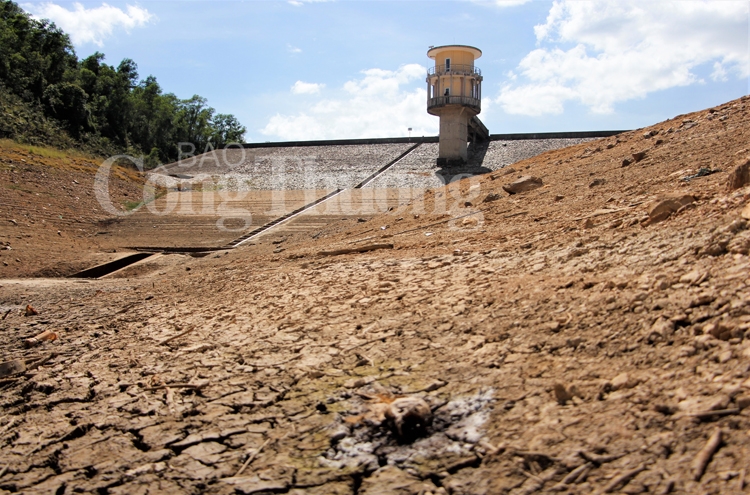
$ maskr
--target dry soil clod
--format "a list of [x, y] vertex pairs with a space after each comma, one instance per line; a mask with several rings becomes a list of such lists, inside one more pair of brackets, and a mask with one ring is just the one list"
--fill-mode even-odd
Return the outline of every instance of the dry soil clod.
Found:
[[6, 362], [0, 363], [0, 377], [4, 377], [20, 373], [26, 370], [26, 366], [24, 361], [20, 360], [12, 360]]

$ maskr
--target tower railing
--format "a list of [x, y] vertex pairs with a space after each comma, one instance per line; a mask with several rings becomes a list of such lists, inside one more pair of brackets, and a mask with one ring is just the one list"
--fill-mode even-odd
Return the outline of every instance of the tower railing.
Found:
[[448, 105], [460, 105], [474, 108], [481, 111], [481, 100], [477, 98], [464, 96], [441, 96], [428, 99], [427, 108], [429, 110], [436, 107], [442, 107]]
[[473, 65], [457, 64], [452, 64], [448, 67], [445, 65], [437, 65], [434, 67], [428, 69], [427, 76], [438, 75], [452, 74], [457, 75], [481, 76], [481, 70]]

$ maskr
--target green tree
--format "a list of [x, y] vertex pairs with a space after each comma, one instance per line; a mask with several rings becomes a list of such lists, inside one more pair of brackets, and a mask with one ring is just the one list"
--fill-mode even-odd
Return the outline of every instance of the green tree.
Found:
[[231, 143], [240, 143], [244, 138], [246, 128], [240, 124], [239, 120], [234, 115], [228, 114], [218, 114], [214, 116], [212, 123], [214, 128], [214, 132], [212, 136], [212, 142], [218, 147]]
[[[97, 52], [79, 61], [67, 35], [48, 20], [35, 20], [11, 0], [0, 0], [0, 95], [4, 101], [13, 101], [13, 115], [44, 115], [53, 124], [24, 126], [14, 121], [17, 117], [2, 118], [2, 134], [12, 136], [20, 129], [36, 128], [42, 136], [50, 129], [64, 129], [83, 147], [93, 147], [99, 152], [133, 152], [147, 154], [150, 163], [176, 159], [178, 142], [191, 142], [200, 152], [210, 145], [216, 147], [243, 139], [246, 130], [233, 115], [219, 114], [207, 104], [206, 98], [196, 95], [183, 101], [170, 92], [165, 94], [153, 75], [139, 81], [136, 62], [124, 58], [116, 68], [105, 63], [105, 54]], [[26, 102], [29, 111], [25, 112], [18, 108], [19, 101]], [[69, 142], [67, 138], [54, 142]]]

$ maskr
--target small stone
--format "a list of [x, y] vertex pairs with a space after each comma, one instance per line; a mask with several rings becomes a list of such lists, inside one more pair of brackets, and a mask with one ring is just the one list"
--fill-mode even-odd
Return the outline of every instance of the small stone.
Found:
[[501, 199], [501, 195], [497, 193], [493, 192], [487, 195], [482, 202], [482, 203], [486, 203], [496, 201], [500, 199]]
[[556, 196], [555, 194], [554, 201], [558, 202], [564, 199], [564, 196], [557, 194]]
[[687, 273], [682, 276], [679, 280], [680, 283], [691, 285], [697, 285], [704, 281], [707, 277], [707, 272], [696, 270]]
[[693, 203], [696, 199], [690, 195], [680, 195], [678, 196], [668, 197], [656, 202], [656, 203], [649, 211], [649, 223], [652, 224], [660, 222], [667, 219], [685, 205]]
[[750, 395], [742, 395], [735, 397], [735, 402], [738, 408], [742, 410], [748, 407], [750, 407]]
[[633, 153], [632, 154], [633, 159], [636, 163], [642, 160], [646, 157], [647, 152], [644, 150], [645, 151], [641, 151]]
[[564, 405], [574, 397], [566, 388], [563, 384], [559, 383], [554, 383], [553, 391], [555, 398], [560, 405]]
[[637, 385], [638, 382], [635, 380], [631, 380], [630, 376], [627, 373], [623, 372], [611, 380], [610, 384], [613, 391], [624, 389], [628, 389], [632, 388]]
[[38, 315], [38, 313], [31, 305], [27, 305], [25, 309], [25, 316], [33, 316]]
[[722, 364], [727, 362], [732, 359], [733, 355], [732, 350], [727, 350], [720, 353], [717, 358], [717, 361]]
[[371, 376], [366, 377], [359, 377], [348, 380], [344, 383], [344, 387], [349, 388], [357, 388], [362, 387], [371, 383], [375, 381], [375, 377]]
[[686, 345], [679, 348], [678, 357], [690, 357], [696, 354], [697, 351], [695, 347], [688, 345]]
[[750, 220], [750, 203], [748, 203], [743, 209], [741, 213], [742, 218], [747, 219], [745, 220]]
[[391, 403], [389, 408], [385, 411], [385, 415], [395, 428], [396, 434], [403, 440], [411, 440], [424, 434], [432, 419], [432, 412], [429, 406], [423, 399], [416, 397], [403, 397], [395, 400]]
[[725, 341], [727, 341], [734, 337], [737, 337], [739, 333], [734, 327], [728, 324], [722, 323], [709, 323], [703, 328], [704, 333], [712, 335], [715, 338]]
[[660, 317], [653, 323], [648, 332], [647, 336], [648, 342], [667, 341], [674, 331], [675, 325], [673, 321]]
[[606, 181], [604, 179], [598, 178], [596, 179], [595, 179], [590, 183], [588, 187], [591, 188], [601, 185], [605, 184]]
[[744, 187], [746, 185], [750, 184], [750, 156], [737, 161], [733, 170], [730, 174], [728, 180], [728, 188], [730, 191]]
[[543, 181], [539, 178], [532, 176], [524, 176], [509, 184], [503, 186], [503, 189], [510, 194], [517, 194], [523, 192], [529, 191], [543, 186]]
[[633, 160], [632, 160], [628, 158], [624, 158], [622, 162], [621, 167], [626, 167], [633, 163]]
[[336, 443], [345, 438], [349, 435], [350, 431], [348, 426], [342, 424], [332, 430], [329, 436], [331, 443]]
[[716, 297], [712, 294], [701, 294], [691, 300], [688, 307], [693, 308], [698, 307], [710, 304], [714, 301]]
[[465, 226], [476, 226], [478, 223], [478, 219], [472, 216], [470, 217], [464, 218], [462, 221], [462, 225]]

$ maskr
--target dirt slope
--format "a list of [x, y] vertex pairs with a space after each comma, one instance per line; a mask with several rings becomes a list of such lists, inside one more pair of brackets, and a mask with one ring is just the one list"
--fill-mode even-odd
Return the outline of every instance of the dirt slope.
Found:
[[[6, 140], [0, 140], [0, 278], [39, 276], [64, 276], [96, 264], [100, 260], [94, 253], [100, 250], [98, 233], [104, 230], [112, 215], [104, 211], [94, 195], [95, 174], [102, 159], [37, 147], [20, 145]], [[124, 212], [128, 202], [138, 203], [142, 197], [143, 179], [135, 172], [115, 167], [109, 182], [109, 193], [114, 206]]]
[[[0, 300], [8, 311], [0, 337], [3, 360], [25, 360], [27, 371], [2, 381], [0, 428], [0, 489], [23, 492], [380, 494], [591, 493], [743, 493], [750, 449], [750, 347], [745, 336], [750, 326], [750, 230], [742, 215], [750, 201], [750, 186], [728, 191], [729, 172], [750, 154], [750, 97], [709, 110], [679, 117], [652, 127], [550, 153], [513, 165], [515, 172], [475, 178], [426, 194], [424, 199], [359, 224], [354, 220], [332, 224], [313, 238], [302, 232], [276, 244], [264, 243], [177, 264], [140, 278], [87, 281], [2, 281]], [[521, 175], [540, 177], [544, 186], [511, 196], [502, 189]], [[48, 328], [60, 334], [58, 340], [25, 350], [22, 341]], [[383, 249], [349, 254], [320, 254], [376, 245]], [[21, 311], [29, 303], [40, 313], [26, 318]], [[714, 173], [685, 181], [704, 168]], [[431, 420], [417, 415], [425, 403]]]

